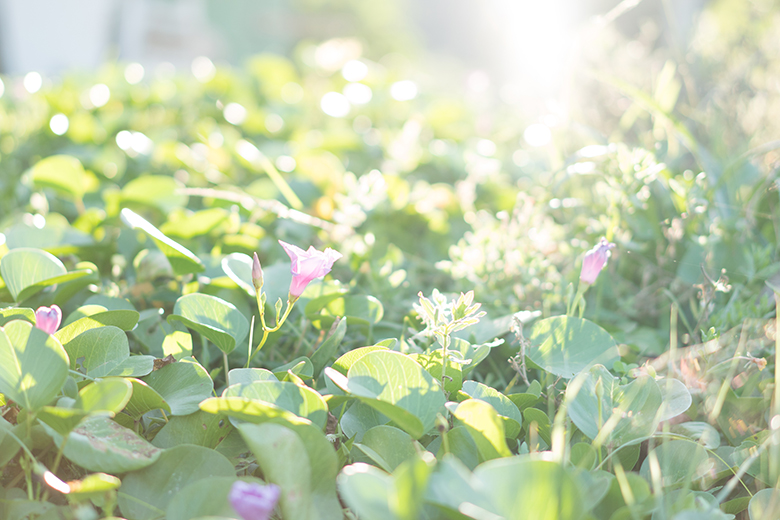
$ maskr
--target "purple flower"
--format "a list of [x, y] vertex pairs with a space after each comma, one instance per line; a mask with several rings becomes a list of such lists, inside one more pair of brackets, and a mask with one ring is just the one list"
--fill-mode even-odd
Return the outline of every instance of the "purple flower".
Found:
[[257, 253], [254, 253], [253, 259], [252, 272], [251, 270], [252, 281], [255, 288], [259, 296], [259, 292], [264, 284], [263, 273], [262, 269]]
[[324, 252], [317, 251], [312, 245], [305, 251], [297, 246], [286, 243], [280, 240], [279, 242], [288, 254], [292, 262], [291, 271], [293, 276], [289, 291], [291, 301], [297, 300], [304, 291], [306, 287], [313, 279], [322, 277], [331, 271], [333, 263], [344, 255], [330, 248], [326, 248]]
[[35, 311], [36, 327], [42, 330], [48, 334], [54, 334], [59, 327], [62, 319], [62, 311], [57, 305], [53, 305], [50, 307], [40, 307]]
[[590, 250], [585, 256], [583, 260], [580, 280], [588, 284], [593, 284], [597, 278], [599, 274], [606, 264], [608, 259], [611, 255], [611, 249], [615, 247], [615, 243], [611, 243], [602, 237], [599, 243]]
[[255, 483], [249, 483], [238, 480], [233, 484], [229, 494], [229, 501], [234, 510], [245, 520], [268, 520], [275, 506], [279, 499], [281, 492], [280, 488], [274, 484], [262, 485]]

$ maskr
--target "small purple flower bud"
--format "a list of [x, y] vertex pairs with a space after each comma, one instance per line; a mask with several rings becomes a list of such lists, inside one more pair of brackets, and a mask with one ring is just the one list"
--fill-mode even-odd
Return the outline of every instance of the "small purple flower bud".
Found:
[[615, 243], [611, 243], [602, 237], [599, 243], [587, 252], [583, 260], [580, 280], [588, 284], [593, 284], [596, 280], [599, 274], [606, 264], [608, 259], [611, 255], [611, 249], [615, 247]]
[[262, 267], [261, 266], [257, 253], [254, 253], [253, 257], [252, 274], [252, 281], [255, 288], [259, 296], [259, 293], [264, 283]]
[[280, 497], [281, 489], [275, 484], [262, 485], [254, 483], [249, 483], [238, 480], [234, 483], [229, 494], [229, 501], [234, 510], [245, 520], [268, 520], [270, 517]]
[[36, 327], [42, 330], [48, 334], [54, 334], [59, 327], [62, 319], [62, 311], [57, 305], [53, 305], [50, 307], [40, 307], [35, 311], [36, 323]]

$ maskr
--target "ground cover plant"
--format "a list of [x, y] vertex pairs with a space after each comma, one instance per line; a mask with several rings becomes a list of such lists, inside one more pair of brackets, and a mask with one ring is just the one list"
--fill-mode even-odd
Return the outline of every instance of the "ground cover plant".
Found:
[[[608, 109], [588, 116], [594, 128], [526, 120], [513, 109], [475, 101], [419, 78], [403, 66], [353, 55], [354, 42], [334, 40], [301, 51], [301, 59], [259, 55], [242, 72], [197, 59], [191, 74], [150, 73], [136, 64], [111, 64], [93, 77], [67, 76], [30, 94], [23, 78], [3, 78], [0, 101], [0, 395], [0, 518], [174, 520], [202, 518], [411, 520], [416, 519], [674, 520], [780, 518], [780, 388], [776, 384], [778, 263], [777, 142], [771, 142], [771, 121], [757, 129], [756, 117], [714, 132], [746, 90], [768, 99], [780, 76], [769, 61], [778, 28], [734, 25], [764, 8], [724, 2], [710, 13], [763, 67], [743, 90], [729, 83], [741, 53], [714, 72], [710, 46], [701, 46], [694, 62], [719, 89], [711, 104], [693, 102], [708, 84], [658, 51], [657, 75], [618, 81], [603, 71], [582, 90]], [[342, 57], [326, 68], [304, 57], [327, 51]], [[535, 147], [527, 128], [552, 139]], [[593, 136], [597, 127], [618, 129]]]

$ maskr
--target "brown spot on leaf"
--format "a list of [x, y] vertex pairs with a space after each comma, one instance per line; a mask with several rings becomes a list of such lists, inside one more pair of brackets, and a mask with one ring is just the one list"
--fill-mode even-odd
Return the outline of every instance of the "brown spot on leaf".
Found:
[[153, 371], [158, 370], [169, 364], [176, 362], [176, 361], [172, 354], [170, 354], [165, 357], [160, 359], [154, 359]]

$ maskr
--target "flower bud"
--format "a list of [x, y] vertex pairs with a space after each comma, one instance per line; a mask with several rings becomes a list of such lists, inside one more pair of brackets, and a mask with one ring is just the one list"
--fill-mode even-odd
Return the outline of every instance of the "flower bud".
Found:
[[280, 497], [281, 491], [279, 487], [274, 484], [262, 485], [254, 483], [249, 483], [241, 481], [236, 481], [233, 485], [229, 494], [229, 501], [234, 510], [245, 520], [268, 520], [272, 513], [276, 504]]
[[252, 281], [255, 288], [257, 292], [260, 292], [264, 282], [262, 268], [256, 251], [253, 256], [252, 275]]
[[606, 264], [608, 259], [611, 255], [611, 250], [616, 245], [607, 241], [606, 238], [601, 238], [600, 242], [584, 256], [582, 266], [580, 280], [588, 284], [593, 284], [596, 280], [599, 274]]
[[50, 307], [40, 307], [35, 311], [36, 323], [36, 327], [48, 334], [54, 334], [59, 327], [62, 319], [62, 311], [57, 305], [53, 305]]

